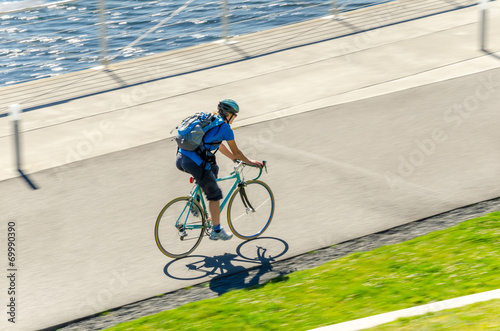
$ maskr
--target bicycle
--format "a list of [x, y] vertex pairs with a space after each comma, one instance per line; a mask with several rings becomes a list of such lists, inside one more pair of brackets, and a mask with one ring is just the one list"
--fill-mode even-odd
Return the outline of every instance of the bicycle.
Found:
[[[178, 197], [167, 203], [158, 215], [155, 226], [155, 237], [156, 243], [161, 252], [170, 258], [182, 258], [193, 252], [199, 245], [204, 235], [210, 235], [211, 223], [208, 217], [206, 205], [200, 186], [196, 183], [188, 196]], [[264, 168], [267, 173], [267, 162], [263, 161], [264, 167], [259, 169], [258, 176], [246, 182], [242, 171], [248, 165], [238, 160], [234, 170], [229, 176], [217, 179], [218, 182], [234, 179], [235, 181], [220, 206], [221, 214], [226, 204], [228, 204], [227, 217], [229, 228], [236, 237], [245, 240], [257, 238], [268, 228], [274, 215], [275, 205], [274, 196], [269, 186], [259, 180]], [[193, 183], [192, 176], [189, 181]]]

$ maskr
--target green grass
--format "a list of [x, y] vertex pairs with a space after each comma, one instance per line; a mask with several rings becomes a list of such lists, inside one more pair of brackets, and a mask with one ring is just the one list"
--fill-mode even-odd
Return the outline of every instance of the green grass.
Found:
[[500, 211], [489, 215], [464, 222], [455, 227], [429, 234], [400, 244], [382, 247], [366, 253], [355, 253], [313, 269], [296, 272], [256, 287], [228, 292], [217, 298], [187, 304], [179, 308], [118, 325], [107, 330], [198, 330], [202, 329], [217, 330], [280, 330], [284, 327], [288, 330], [304, 330], [351, 320], [456, 297], [500, 288]]
[[394, 322], [385, 324], [374, 328], [366, 329], [366, 331], [430, 331], [441, 330], [460, 331], [481, 330], [500, 331], [500, 300], [492, 300], [486, 302], [478, 303], [459, 308], [442, 311], [409, 318], [401, 318]]

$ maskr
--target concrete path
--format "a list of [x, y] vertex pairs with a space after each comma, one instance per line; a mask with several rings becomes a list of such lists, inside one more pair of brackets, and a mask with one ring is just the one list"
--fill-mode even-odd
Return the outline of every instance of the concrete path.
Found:
[[[14, 175], [11, 157], [1, 159], [2, 216], [0, 231], [6, 239], [8, 221], [16, 223], [17, 263], [17, 323], [13, 325], [3, 316], [0, 327], [16, 330], [31, 330], [47, 327], [210, 279], [215, 276], [260, 264], [257, 254], [265, 248], [265, 260], [281, 259], [402, 224], [464, 205], [499, 196], [500, 155], [499, 142], [500, 59], [477, 50], [477, 8], [469, 8], [386, 27], [382, 29], [294, 49], [220, 67], [80, 99], [23, 114], [23, 141], [25, 148], [25, 168], [41, 189], [34, 191]], [[168, 133], [182, 118], [196, 110], [213, 110], [218, 100], [228, 97], [238, 100], [242, 108], [235, 133], [238, 144], [250, 157], [269, 160], [269, 174], [261, 178], [272, 187], [278, 203], [275, 218], [264, 238], [246, 243], [236, 239], [226, 243], [203, 241], [193, 257], [175, 262], [161, 254], [155, 246], [152, 229], [158, 212], [167, 201], [190, 190], [186, 175], [178, 172], [173, 165], [175, 146]], [[1, 118], [0, 149], [3, 155], [12, 155], [8, 118]], [[499, 27], [500, 5], [492, 3], [491, 32]], [[500, 37], [491, 35], [490, 46], [500, 48]], [[230, 169], [230, 162], [219, 158], [223, 173]], [[6, 276], [0, 283], [5, 292], [8, 287]]]

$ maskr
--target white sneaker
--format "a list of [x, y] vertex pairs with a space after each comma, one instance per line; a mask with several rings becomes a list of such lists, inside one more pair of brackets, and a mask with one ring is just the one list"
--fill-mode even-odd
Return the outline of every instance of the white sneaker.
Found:
[[227, 241], [225, 240], [230, 240], [233, 236], [232, 234], [228, 233], [221, 227], [220, 232], [214, 232], [216, 231], [212, 229], [212, 231], [209, 237], [209, 239], [214, 240], [222, 240]]

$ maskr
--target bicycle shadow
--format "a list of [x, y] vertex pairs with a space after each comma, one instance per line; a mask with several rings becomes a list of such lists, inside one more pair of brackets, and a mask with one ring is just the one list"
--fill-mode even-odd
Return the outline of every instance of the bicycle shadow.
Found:
[[[236, 254], [232, 253], [224, 253], [223, 255], [209, 256], [195, 255], [172, 261], [165, 266], [164, 272], [169, 278], [180, 280], [192, 280], [205, 278], [209, 279], [209, 288], [214, 292], [220, 295], [231, 290], [254, 287], [271, 280], [280, 281], [286, 280], [282, 273], [274, 271], [272, 263], [277, 258], [283, 255], [288, 251], [289, 247], [288, 243], [281, 239], [270, 237], [263, 237], [241, 243], [236, 250]], [[246, 267], [240, 264], [248, 265]]]

